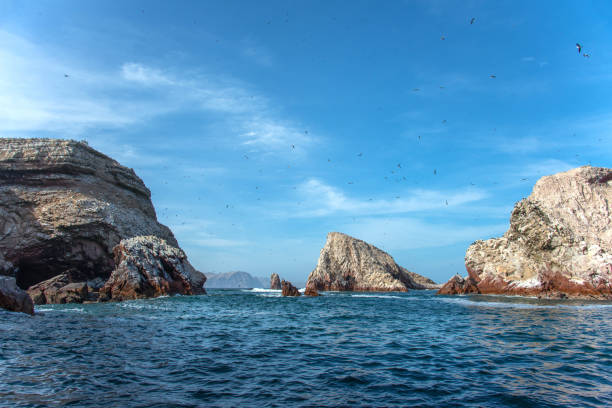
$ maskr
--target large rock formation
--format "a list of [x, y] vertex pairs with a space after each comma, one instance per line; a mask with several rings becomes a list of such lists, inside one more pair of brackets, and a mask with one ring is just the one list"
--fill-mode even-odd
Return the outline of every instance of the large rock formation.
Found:
[[440, 290], [439, 294], [472, 293], [522, 295], [548, 297], [612, 298], [612, 169], [586, 166], [539, 179], [530, 196], [516, 204], [512, 213], [508, 231], [500, 238], [474, 242], [467, 250], [465, 260], [469, 278], [460, 285], [455, 277]]
[[21, 312], [33, 315], [34, 313], [34, 306], [32, 300], [27, 293], [18, 287], [14, 278], [5, 276], [0, 276], [0, 307], [10, 311]]
[[205, 294], [203, 286], [206, 280], [205, 276], [190, 265], [183, 251], [177, 247], [169, 245], [166, 241], [154, 236], [145, 236], [123, 240], [114, 249], [116, 267], [108, 280], [100, 290], [100, 300], [122, 300], [155, 297], [164, 295], [183, 294]]
[[[338, 232], [330, 232], [327, 237], [327, 241], [321, 251], [317, 266], [309, 276], [306, 285], [307, 290], [314, 289], [318, 291], [400, 291], [404, 292], [410, 289], [425, 289], [423, 285], [416, 283], [410, 272], [396, 264], [392, 257], [383, 251], [365, 242]], [[419, 275], [414, 274], [424, 280], [428, 279]]]
[[270, 281], [270, 289], [276, 290], [280, 290], [281, 288], [281, 283], [279, 275], [277, 273], [273, 273], [271, 276]]
[[301, 296], [301, 294], [298, 289], [294, 286], [288, 281], [282, 280], [281, 284], [282, 292], [282, 296]]
[[19, 286], [24, 289], [69, 271], [78, 271], [79, 283], [96, 279], [107, 280], [115, 268], [113, 250], [122, 240], [138, 236], [154, 236], [165, 240], [169, 246], [179, 247], [170, 229], [158, 222], [150, 197], [150, 192], [133, 170], [125, 167], [82, 142], [51, 139], [0, 139], [0, 275], [14, 276]]

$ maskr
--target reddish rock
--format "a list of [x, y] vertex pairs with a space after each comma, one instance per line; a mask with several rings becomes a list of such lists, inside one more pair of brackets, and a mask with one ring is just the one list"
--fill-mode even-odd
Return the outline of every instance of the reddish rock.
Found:
[[34, 314], [34, 305], [29, 295], [17, 286], [14, 278], [5, 276], [0, 276], [0, 307], [10, 311], [21, 312], [32, 315]]
[[166, 241], [154, 236], [144, 236], [124, 240], [114, 248], [115, 262], [117, 266], [106, 283], [100, 290], [100, 300], [104, 301], [109, 300], [117, 301], [131, 299], [136, 299], [178, 294], [188, 295], [197, 294], [205, 294], [204, 285], [206, 278], [203, 274], [192, 267], [183, 251], [175, 246], [169, 245]]
[[278, 290], [282, 289], [281, 284], [281, 282], [278, 274], [274, 273], [271, 275], [270, 282], [270, 289], [277, 290]]
[[469, 285], [454, 277], [438, 292], [447, 294], [458, 293], [473, 293], [536, 296], [546, 298], [566, 298], [612, 299], [612, 207], [612, 169], [585, 166], [573, 170], [541, 178], [536, 184], [530, 196], [518, 202], [512, 211], [509, 230], [501, 237], [475, 242], [467, 249], [465, 259]]
[[38, 305], [48, 304], [82, 303], [89, 299], [89, 289], [86, 282], [72, 282], [71, 274], [68, 272], [59, 275], [35, 285], [31, 286], [27, 291], [34, 303]]
[[281, 283], [282, 291], [282, 296], [301, 296], [300, 291], [289, 282], [284, 280], [283, 279]]
[[317, 290], [313, 287], [311, 286], [307, 286], [305, 289], [304, 295], [307, 296], [311, 296], [315, 297], [320, 295], [319, 294]]
[[448, 295], [457, 294], [480, 293], [475, 281], [471, 277], [463, 278], [458, 275], [456, 275], [451, 279], [439, 289], [438, 294], [444, 294]]

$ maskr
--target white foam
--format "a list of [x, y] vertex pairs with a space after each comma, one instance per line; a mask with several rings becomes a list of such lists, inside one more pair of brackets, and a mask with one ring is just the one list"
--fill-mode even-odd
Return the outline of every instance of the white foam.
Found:
[[391, 298], [402, 299], [406, 299], [406, 297], [397, 296], [393, 295], [380, 295], [362, 294], [354, 294], [356, 295], [351, 295], [351, 297], [371, 298]]
[[246, 292], [265, 293], [279, 293], [283, 292], [281, 290], [273, 289], [255, 288], [251, 289], [246, 289], [241, 291]]
[[37, 312], [58, 312], [75, 313], [73, 312], [80, 313], [84, 313], [84, 309], [82, 308], [64, 308], [60, 309], [50, 308], [40, 308], [38, 307], [34, 309]]
[[497, 302], [493, 301], [477, 301], [461, 296], [463, 297], [441, 298], [436, 299], [444, 302], [464, 305], [469, 306], [499, 308], [531, 309], [561, 308], [584, 309], [589, 309], [612, 308], [612, 304], [565, 304], [561, 303], [553, 304], [540, 304], [528, 303], [506, 302], [501, 301]]

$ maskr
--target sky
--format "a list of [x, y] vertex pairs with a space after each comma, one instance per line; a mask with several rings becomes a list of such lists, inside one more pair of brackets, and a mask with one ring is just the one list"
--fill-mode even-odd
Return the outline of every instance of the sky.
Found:
[[246, 271], [260, 277], [274, 272], [301, 285], [314, 268], [329, 231], [341, 231], [389, 252], [400, 265], [442, 283], [456, 273], [465, 274], [464, 255], [472, 241], [499, 236], [507, 230], [513, 204], [527, 196], [539, 177], [585, 165], [612, 167], [612, 4], [608, 1], [268, 1], [0, 1], [0, 137], [47, 137], [86, 140], [90, 145], [136, 171], [150, 189], [159, 220], [171, 228], [194, 266], [204, 272]]

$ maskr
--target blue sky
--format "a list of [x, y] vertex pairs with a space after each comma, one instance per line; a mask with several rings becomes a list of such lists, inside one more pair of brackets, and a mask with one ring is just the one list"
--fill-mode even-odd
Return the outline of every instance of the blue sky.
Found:
[[[486, 1], [302, 1], [298, 2], [12, 1], [0, 0], [0, 137], [56, 137], [88, 140], [89, 144], [135, 170], [151, 190], [160, 221], [170, 226], [195, 266], [202, 271], [244, 270], [264, 277], [273, 272], [302, 284], [315, 265], [328, 231], [342, 231], [386, 249], [401, 265], [441, 282], [464, 270], [463, 257], [470, 242], [500, 235], [506, 230], [513, 203], [528, 195], [538, 177], [586, 164], [610, 167], [612, 155], [612, 5], [607, 1], [580, 2]], [[580, 42], [589, 59], [578, 53], [574, 43]]]

